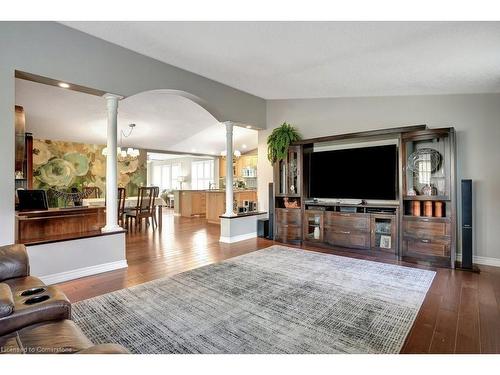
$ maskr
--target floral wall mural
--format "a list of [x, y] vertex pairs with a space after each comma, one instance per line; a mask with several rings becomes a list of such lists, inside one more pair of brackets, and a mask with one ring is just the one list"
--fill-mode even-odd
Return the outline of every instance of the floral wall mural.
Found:
[[[80, 190], [85, 186], [96, 186], [100, 188], [104, 197], [105, 190], [106, 158], [102, 155], [103, 145], [94, 145], [61, 141], [41, 140], [35, 139], [33, 143], [33, 170], [34, 177], [33, 182], [34, 188], [47, 190], [52, 189], [64, 191], [74, 188]], [[118, 158], [118, 186], [126, 188], [128, 197], [137, 195], [138, 187], [146, 185], [146, 177], [147, 163], [146, 152], [141, 151], [140, 157], [131, 160]], [[60, 205], [51, 195], [49, 190], [49, 199], [52, 206]]]

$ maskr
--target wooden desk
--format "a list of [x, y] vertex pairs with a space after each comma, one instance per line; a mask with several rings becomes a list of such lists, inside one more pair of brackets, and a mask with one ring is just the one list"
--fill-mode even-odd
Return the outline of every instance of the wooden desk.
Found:
[[16, 242], [27, 244], [40, 241], [61, 238], [68, 239], [84, 237], [86, 233], [100, 231], [105, 224], [105, 207], [82, 207], [80, 208], [63, 208], [35, 211], [20, 211], [16, 213]]

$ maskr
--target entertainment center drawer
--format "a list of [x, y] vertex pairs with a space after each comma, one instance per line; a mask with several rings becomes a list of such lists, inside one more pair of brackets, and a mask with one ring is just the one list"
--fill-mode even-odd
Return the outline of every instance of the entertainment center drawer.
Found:
[[370, 223], [370, 215], [362, 213], [355, 213], [333, 212], [327, 211], [325, 217], [325, 224], [334, 226], [339, 227], [343, 227], [358, 231], [369, 231]]
[[334, 227], [325, 226], [324, 237], [325, 242], [334, 246], [335, 246], [366, 249], [370, 247], [370, 236], [369, 232], [361, 232], [346, 230], [341, 229], [337, 227], [333, 228]]
[[299, 225], [295, 225], [283, 224], [277, 223], [276, 227], [275, 238], [276, 240], [280, 240], [284, 242], [291, 241], [298, 241], [302, 240], [302, 227]]
[[445, 219], [425, 218], [426, 217], [413, 218], [409, 218], [405, 217], [403, 220], [403, 225], [404, 233], [410, 235], [419, 237], [444, 236], [450, 236], [451, 232], [451, 224], [449, 220]]
[[404, 238], [403, 243], [403, 255], [418, 255], [446, 257], [450, 256], [450, 245], [449, 241], [437, 241], [426, 239], [422, 239]]
[[301, 209], [298, 208], [296, 209], [276, 208], [276, 222], [279, 223], [295, 225], [301, 225], [302, 221]]

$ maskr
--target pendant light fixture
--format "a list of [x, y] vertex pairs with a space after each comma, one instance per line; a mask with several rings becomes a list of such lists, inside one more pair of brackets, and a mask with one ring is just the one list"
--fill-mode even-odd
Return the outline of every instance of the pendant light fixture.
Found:
[[[136, 126], [137, 125], [133, 123], [128, 125], [129, 129], [127, 133], [126, 133], [122, 130], [121, 129], [120, 136], [120, 145], [117, 149], [117, 155], [120, 161], [123, 161], [129, 159], [135, 159], [139, 157], [140, 153], [139, 149], [128, 147], [127, 150], [123, 149], [122, 148], [122, 141], [123, 137], [127, 138], [131, 135], [133, 131]], [[106, 146], [102, 151], [102, 155], [106, 156], [108, 151]]]

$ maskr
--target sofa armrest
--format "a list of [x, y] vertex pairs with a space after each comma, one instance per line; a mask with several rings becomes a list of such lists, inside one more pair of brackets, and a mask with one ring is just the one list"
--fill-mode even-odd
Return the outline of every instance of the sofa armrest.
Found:
[[0, 318], [10, 315], [14, 310], [14, 302], [12, 292], [9, 285], [4, 283], [0, 283]]
[[29, 262], [27, 252], [25, 246], [20, 244], [14, 245], [0, 246], [0, 281], [1, 281], [13, 278], [24, 277], [29, 275]]
[[[34, 324], [51, 321], [57, 321], [71, 318], [71, 304], [65, 295], [57, 287], [49, 286], [44, 286], [44, 291], [34, 295], [22, 296], [22, 289], [11, 289], [14, 302], [14, 311], [9, 315], [4, 317], [0, 317], [0, 336], [16, 331]], [[38, 297], [48, 297], [48, 299], [32, 304], [25, 303], [30, 299]]]
[[117, 344], [99, 344], [82, 350], [77, 353], [80, 354], [130, 354], [130, 352], [122, 346]]

